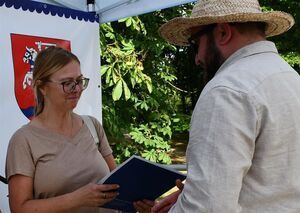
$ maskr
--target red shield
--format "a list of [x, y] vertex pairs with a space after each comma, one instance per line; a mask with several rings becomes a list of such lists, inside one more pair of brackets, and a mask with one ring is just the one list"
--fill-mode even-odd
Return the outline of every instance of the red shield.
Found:
[[14, 71], [15, 87], [15, 96], [20, 109], [27, 118], [30, 119], [33, 117], [35, 104], [34, 95], [32, 87], [32, 71], [35, 59], [38, 53], [42, 50], [50, 46], [58, 46], [71, 51], [70, 45], [70, 41], [59, 39], [50, 38], [33, 36], [17, 34], [11, 34], [12, 51], [13, 59]]

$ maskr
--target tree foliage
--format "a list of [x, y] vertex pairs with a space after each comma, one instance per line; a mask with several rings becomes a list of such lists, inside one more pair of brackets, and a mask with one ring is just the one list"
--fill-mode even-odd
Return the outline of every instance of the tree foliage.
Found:
[[295, 25], [287, 32], [281, 35], [270, 38], [268, 39], [275, 42], [280, 53], [285, 60], [296, 70], [300, 73], [300, 44], [299, 40], [300, 36], [300, 4], [299, 0], [260, 0], [260, 2], [264, 7], [265, 10], [270, 11], [275, 10], [279, 11], [283, 11], [289, 13], [294, 17], [295, 21]]
[[[194, 65], [194, 61], [191, 51], [185, 47], [176, 47], [165, 42], [158, 34], [158, 28], [164, 23], [174, 17], [187, 15], [191, 12], [192, 4], [187, 4], [140, 16], [122, 19], [117, 22], [108, 23], [100, 25], [101, 61], [102, 59], [101, 72], [102, 76], [103, 118], [105, 130], [113, 144], [113, 148], [118, 161], [122, 161], [134, 154], [140, 155], [150, 160], [163, 163], [172, 163], [169, 155], [171, 151], [171, 140], [174, 134], [188, 132], [191, 113], [201, 91], [205, 84], [202, 71]], [[300, 36], [299, 25], [299, 0], [261, 0], [264, 10], [281, 10], [289, 12], [295, 17], [296, 24], [288, 33], [270, 39], [276, 43], [283, 57], [299, 72], [300, 62], [299, 44], [298, 40]]]

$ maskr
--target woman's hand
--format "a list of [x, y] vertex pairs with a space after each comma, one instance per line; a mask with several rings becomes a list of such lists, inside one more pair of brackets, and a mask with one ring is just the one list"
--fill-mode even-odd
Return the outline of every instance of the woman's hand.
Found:
[[151, 208], [155, 205], [155, 201], [148, 200], [144, 199], [144, 200], [134, 202], [133, 204], [137, 212], [142, 213], [151, 213]]
[[81, 206], [88, 206], [92, 207], [101, 206], [111, 201], [116, 198], [116, 197], [119, 193], [116, 191], [119, 187], [118, 185], [114, 184], [92, 184], [92, 183], [84, 186], [80, 188], [72, 193], [73, 200], [78, 203], [78, 207]]
[[54, 197], [43, 199], [33, 199], [33, 178], [21, 175], [14, 175], [9, 178], [8, 189], [9, 187], [9, 200], [11, 212], [19, 213], [36, 212], [43, 212], [47, 213], [60, 212], [73, 212], [80, 207], [87, 206], [93, 207], [102, 205], [114, 199], [119, 193], [115, 191], [119, 188], [118, 185], [113, 184], [109, 185], [88, 184], [80, 188], [73, 192]]

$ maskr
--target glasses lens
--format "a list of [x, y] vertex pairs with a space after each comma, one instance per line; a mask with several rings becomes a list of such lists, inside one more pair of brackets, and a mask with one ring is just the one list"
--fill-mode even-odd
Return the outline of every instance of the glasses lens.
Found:
[[62, 82], [64, 92], [67, 93], [72, 93], [76, 87], [76, 82], [74, 81], [65, 81], [67, 82]]
[[87, 88], [89, 80], [88, 78], [81, 78], [83, 79], [79, 79], [75, 81], [70, 81], [62, 82], [64, 92], [67, 93], [71, 93], [75, 90], [77, 85], [78, 85], [81, 91]]
[[78, 81], [77, 81], [79, 85], [82, 89], [83, 90], [87, 88], [89, 81], [89, 79], [87, 78], [83, 78], [81, 79]]
[[195, 33], [191, 35], [191, 36], [188, 40], [189, 43], [195, 53], [199, 52], [198, 51], [200, 37], [210, 32], [214, 29], [216, 25], [214, 24], [210, 25], [208, 25], [202, 29]]
[[190, 45], [193, 52], [195, 55], [198, 51], [199, 45], [195, 43], [191, 43], [191, 45]]

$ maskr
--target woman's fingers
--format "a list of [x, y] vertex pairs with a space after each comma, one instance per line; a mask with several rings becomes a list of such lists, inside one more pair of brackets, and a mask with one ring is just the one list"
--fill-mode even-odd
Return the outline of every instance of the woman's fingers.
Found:
[[100, 192], [101, 198], [104, 199], [113, 199], [120, 194], [116, 191], [111, 191], [109, 192]]
[[116, 190], [120, 187], [119, 186], [118, 184], [99, 184], [98, 186], [97, 184], [97, 189], [99, 189], [101, 191], [111, 191]]

